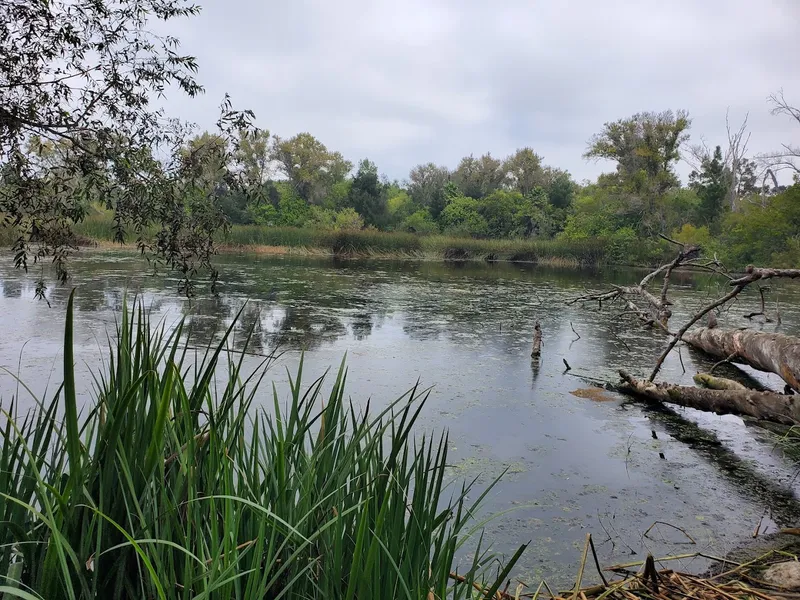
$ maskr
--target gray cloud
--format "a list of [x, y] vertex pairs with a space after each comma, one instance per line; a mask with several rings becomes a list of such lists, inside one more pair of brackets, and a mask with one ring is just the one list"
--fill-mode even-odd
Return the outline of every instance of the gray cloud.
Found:
[[570, 170], [578, 179], [592, 178], [610, 165], [588, 163], [581, 158], [588, 138], [607, 122], [644, 110], [687, 109], [693, 118], [692, 139], [705, 138], [711, 145], [724, 142], [726, 109], [737, 123], [749, 112], [752, 153], [767, 151], [800, 137], [800, 128], [781, 118], [770, 116], [765, 97], [781, 88], [800, 105], [800, 80], [797, 76], [800, 51], [800, 5], [794, 0], [704, 0], [603, 0], [505, 0], [498, 2], [467, 0], [289, 0], [265, 2], [254, 0], [208, 0], [200, 17], [178, 23], [172, 30], [183, 41], [183, 50], [198, 57], [206, 96], [192, 100], [171, 95], [167, 111], [211, 128], [216, 116], [216, 106], [227, 91], [237, 106], [255, 109], [260, 126], [284, 137], [307, 130], [352, 160], [369, 156], [388, 176], [402, 179], [418, 163], [432, 161], [454, 167], [462, 155], [485, 153], [504, 156], [521, 146], [531, 146], [551, 164]]

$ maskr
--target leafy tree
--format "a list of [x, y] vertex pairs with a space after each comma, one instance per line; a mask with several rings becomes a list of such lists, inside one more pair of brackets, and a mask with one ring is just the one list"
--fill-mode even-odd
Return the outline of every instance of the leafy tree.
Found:
[[517, 150], [514, 154], [506, 159], [502, 168], [508, 186], [525, 196], [531, 193], [535, 188], [544, 186], [547, 179], [542, 164], [542, 158], [529, 147], [525, 147]]
[[[542, 187], [546, 194], [549, 202], [555, 207], [559, 209], [566, 209], [572, 204], [576, 191], [577, 186], [568, 172], [560, 169], [546, 167], [544, 170], [544, 182]], [[530, 194], [536, 188], [532, 188], [526, 195]]]
[[720, 237], [725, 259], [736, 265], [756, 264], [795, 267], [800, 266], [800, 254], [796, 253], [797, 245], [800, 240], [800, 213], [797, 209], [800, 204], [800, 184], [795, 184], [783, 192], [768, 199], [765, 205], [744, 202], [741, 211], [727, 213], [724, 217]]
[[[124, 239], [126, 223], [139, 233], [153, 223], [160, 228], [152, 241], [138, 237], [142, 250], [152, 251], [156, 258], [181, 271], [187, 280], [200, 268], [208, 268], [215, 278], [216, 272], [210, 265], [214, 233], [225, 224], [214, 195], [193, 188], [191, 174], [195, 168], [171, 149], [183, 147], [188, 129], [178, 122], [166, 120], [160, 110], [152, 107], [150, 101], [172, 86], [193, 97], [203, 90], [193, 77], [197, 69], [195, 58], [177, 53], [178, 39], [153, 33], [172, 19], [196, 14], [199, 8], [182, 0], [120, 0], [115, 3], [61, 0], [42, 1], [16, 0], [0, 3], [0, 161], [0, 209], [5, 223], [21, 232], [14, 246], [16, 266], [26, 268], [50, 255], [60, 281], [67, 279], [66, 262], [74, 238], [70, 226], [84, 217], [85, 199], [93, 195], [104, 198], [115, 213], [118, 239]], [[62, 144], [64, 151], [56, 169], [32, 158], [24, 146], [33, 137]], [[235, 131], [251, 128], [252, 112], [234, 112], [226, 97], [219, 122], [220, 134], [233, 138]], [[44, 295], [45, 284], [41, 280], [36, 293]]]
[[477, 159], [471, 155], [462, 159], [452, 177], [453, 181], [463, 195], [479, 199], [500, 188], [503, 182], [505, 175], [502, 168], [502, 162], [488, 153]]
[[695, 191], [700, 200], [700, 204], [697, 211], [699, 223], [712, 230], [716, 230], [724, 208], [730, 185], [730, 173], [725, 167], [720, 146], [716, 146], [713, 156], [704, 158], [700, 167], [700, 171], [691, 171], [689, 178], [690, 188]]
[[617, 164], [617, 173], [624, 180], [634, 180], [642, 172], [650, 179], [656, 179], [659, 185], [668, 187], [677, 183], [673, 170], [673, 164], [680, 158], [679, 151], [680, 147], [688, 138], [686, 131], [691, 123], [685, 111], [666, 111], [659, 113], [645, 112], [639, 113], [628, 119], [623, 119], [605, 124], [602, 132], [593, 136], [584, 157], [590, 158], [614, 160]]
[[434, 218], [438, 218], [446, 204], [445, 187], [450, 179], [450, 171], [445, 167], [440, 167], [432, 163], [416, 166], [409, 174], [408, 192], [417, 205], [428, 209]]
[[239, 134], [239, 143], [235, 152], [237, 160], [241, 167], [245, 185], [253, 192], [252, 197], [259, 201], [265, 199], [267, 191], [266, 185], [269, 181], [273, 173], [270, 140], [270, 132], [266, 130], [241, 130]]
[[478, 202], [478, 212], [485, 220], [487, 224], [487, 233], [488, 237], [500, 238], [522, 233], [517, 227], [519, 210], [526, 200], [519, 192], [503, 190], [498, 190]]
[[450, 235], [477, 237], [483, 237], [489, 234], [489, 227], [487, 221], [479, 212], [480, 204], [478, 200], [465, 196], [459, 196], [450, 200], [442, 212], [440, 220], [444, 232]]
[[680, 147], [688, 138], [686, 131], [690, 123], [687, 113], [667, 111], [661, 113], [639, 113], [630, 118], [604, 124], [603, 131], [591, 139], [585, 157], [589, 158], [614, 160], [617, 164], [615, 173], [602, 175], [598, 180], [598, 185], [607, 188], [606, 192], [620, 208], [628, 224], [644, 236], [652, 236], [656, 233], [663, 232], [663, 221], [657, 205], [666, 191], [679, 187], [679, 182], [674, 170], [674, 164], [679, 158]]
[[420, 209], [407, 217], [400, 226], [401, 231], [406, 231], [423, 235], [438, 233], [439, 227], [432, 217], [428, 209]]
[[387, 210], [389, 217], [390, 223], [397, 226], [401, 224], [412, 214], [417, 211], [417, 207], [407, 192], [401, 189], [391, 188], [387, 192]]
[[273, 158], [278, 164], [281, 171], [293, 185], [301, 198], [312, 204], [321, 204], [328, 195], [335, 184], [343, 181], [354, 166], [338, 152], [329, 151], [325, 145], [309, 133], [301, 133], [289, 139], [274, 138]]
[[356, 210], [363, 217], [366, 224], [378, 227], [385, 225], [387, 217], [386, 197], [384, 191], [384, 186], [379, 179], [377, 165], [365, 158], [359, 163], [359, 167], [350, 190], [350, 206]]

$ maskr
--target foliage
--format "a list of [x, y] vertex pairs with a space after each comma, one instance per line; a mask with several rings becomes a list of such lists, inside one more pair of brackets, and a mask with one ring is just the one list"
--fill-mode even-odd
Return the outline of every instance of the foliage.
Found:
[[785, 191], [773, 197], [766, 197], [761, 201], [744, 202], [741, 211], [727, 213], [724, 218], [720, 238], [726, 260], [740, 265], [749, 264], [772, 265], [773, 261], [780, 262], [781, 266], [799, 267], [796, 254], [797, 242], [800, 237], [800, 185], [796, 184]]
[[437, 219], [446, 206], [445, 187], [450, 179], [450, 171], [445, 167], [440, 167], [431, 162], [416, 167], [410, 171], [408, 186], [408, 192], [416, 205], [428, 209], [433, 217]]
[[286, 140], [275, 138], [273, 157], [280, 167], [281, 171], [291, 183], [301, 199], [313, 204], [321, 204], [334, 185], [343, 181], [352, 168], [352, 163], [344, 159], [341, 153], [328, 150], [324, 144], [309, 133], [301, 133]]
[[399, 228], [400, 230], [423, 235], [427, 235], [439, 232], [438, 224], [434, 221], [430, 213], [427, 209], [420, 209], [407, 217], [402, 223]]
[[462, 159], [451, 177], [462, 195], [478, 199], [484, 197], [499, 189], [505, 178], [502, 161], [498, 160], [488, 153], [476, 159], [471, 155]]
[[358, 212], [352, 208], [346, 208], [336, 213], [333, 228], [338, 231], [357, 231], [363, 229], [365, 224], [364, 220]]
[[478, 200], [465, 196], [458, 196], [450, 200], [442, 212], [440, 221], [444, 232], [449, 235], [455, 236], [482, 237], [489, 234], [489, 226], [486, 220], [479, 212], [480, 204]]
[[508, 185], [520, 193], [525, 196], [533, 192], [535, 188], [543, 186], [545, 182], [545, 177], [544, 170], [542, 166], [542, 158], [530, 148], [526, 148], [518, 149], [515, 154], [507, 158], [503, 165], [503, 169]]
[[[197, 175], [197, 156], [185, 144], [189, 130], [178, 121], [170, 121], [149, 102], [173, 87], [193, 97], [203, 90], [193, 77], [198, 68], [194, 57], [179, 54], [177, 38], [153, 33], [175, 18], [195, 15], [199, 8], [183, 0], [122, 0], [114, 3], [66, 1], [38, 2], [23, 0], [0, 3], [0, 96], [0, 209], [6, 225], [20, 232], [14, 246], [15, 264], [23, 269], [51, 256], [60, 281], [67, 278], [66, 260], [74, 243], [71, 226], [85, 217], [87, 200], [102, 198], [115, 212], [118, 239], [125, 237], [125, 225], [131, 226], [143, 249], [183, 274], [187, 282], [198, 269], [208, 269], [213, 278], [216, 274], [210, 262], [212, 236], [225, 224], [216, 202], [218, 188], [209, 193]], [[253, 113], [233, 111], [227, 96], [221, 108], [217, 132], [231, 144], [230, 164], [234, 163], [240, 130], [249, 135]], [[29, 144], [52, 145], [54, 152], [46, 161], [28, 148]], [[230, 189], [239, 186], [238, 170], [233, 167], [223, 178]], [[153, 224], [161, 228], [149, 243], [144, 243], [139, 234]], [[45, 285], [42, 280], [36, 292], [43, 296]]]
[[720, 146], [716, 146], [713, 156], [704, 158], [701, 165], [700, 171], [692, 171], [689, 178], [690, 186], [698, 195], [700, 202], [697, 212], [698, 222], [714, 230], [718, 230], [719, 223], [731, 185], [730, 171], [725, 167]]
[[388, 215], [387, 211], [385, 189], [379, 179], [377, 166], [369, 160], [365, 159], [359, 163], [359, 168], [351, 184], [349, 202], [350, 206], [361, 215], [366, 224], [378, 227], [386, 224]]
[[[181, 322], [173, 331], [152, 330], [144, 309], [123, 310], [115, 341], [109, 343], [107, 368], [96, 374], [97, 391], [86, 413], [80, 417], [74, 376], [72, 315], [74, 306], [70, 297], [64, 343], [64, 383], [51, 401], [40, 401], [36, 411], [21, 416], [14, 406], [4, 414], [0, 452], [0, 513], [7, 526], [0, 529], [0, 568], [6, 596], [49, 600], [103, 598], [320, 598], [469, 597], [493, 560], [478, 541], [474, 560], [459, 571], [467, 582], [455, 586], [449, 577], [458, 550], [469, 540], [477, 508], [487, 491], [468, 501], [471, 484], [449, 487], [445, 482], [448, 449], [447, 436], [414, 438], [411, 432], [427, 396], [415, 388], [376, 415], [345, 401], [346, 371], [342, 365], [325, 400], [322, 377], [305, 387], [302, 361], [290, 385], [289, 401], [285, 406], [275, 390], [271, 409], [258, 409], [253, 402], [264, 373], [263, 365], [249, 376], [243, 369], [244, 354], [225, 353], [232, 325], [219, 344], [192, 365]], [[227, 383], [216, 394], [215, 379], [222, 375], [221, 357], [227, 357]], [[491, 587], [500, 586], [506, 570]]]

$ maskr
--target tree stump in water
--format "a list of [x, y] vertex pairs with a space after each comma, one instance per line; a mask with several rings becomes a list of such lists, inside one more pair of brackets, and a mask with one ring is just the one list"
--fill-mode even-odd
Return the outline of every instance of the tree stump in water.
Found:
[[534, 334], [532, 347], [531, 358], [539, 358], [541, 354], [542, 334], [541, 327], [539, 321], [535, 321]]

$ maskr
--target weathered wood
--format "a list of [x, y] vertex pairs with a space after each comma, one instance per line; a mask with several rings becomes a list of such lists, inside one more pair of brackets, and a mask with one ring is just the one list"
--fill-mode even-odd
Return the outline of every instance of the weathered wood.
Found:
[[747, 285], [756, 281], [764, 279], [779, 278], [796, 278], [800, 277], [800, 269], [787, 269], [765, 268], [759, 268], [749, 265], [745, 271], [745, 275], [737, 279], [733, 279], [729, 282], [731, 286], [736, 286]]
[[761, 332], [747, 329], [700, 328], [686, 332], [683, 336], [684, 341], [694, 347], [719, 358], [733, 357], [731, 361], [749, 365], [756, 369], [777, 374], [793, 389], [800, 390], [800, 338], [774, 333]]
[[534, 333], [531, 356], [533, 358], [537, 358], [541, 356], [542, 333], [540, 323], [536, 320], [534, 328]]
[[714, 376], [707, 373], [697, 373], [692, 377], [696, 384], [710, 389], [721, 390], [744, 390], [749, 389], [738, 381]]
[[800, 422], [800, 399], [796, 396], [787, 396], [771, 392], [758, 391], [746, 389], [742, 390], [718, 390], [662, 383], [657, 384], [646, 380], [637, 380], [624, 371], [619, 371], [623, 383], [617, 388], [622, 392], [653, 401], [678, 405], [721, 414], [734, 414], [750, 416], [759, 419], [792, 425]]

